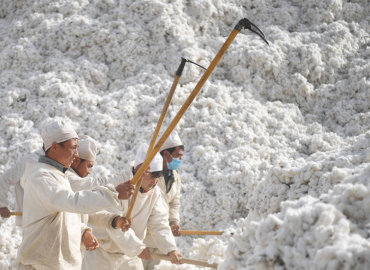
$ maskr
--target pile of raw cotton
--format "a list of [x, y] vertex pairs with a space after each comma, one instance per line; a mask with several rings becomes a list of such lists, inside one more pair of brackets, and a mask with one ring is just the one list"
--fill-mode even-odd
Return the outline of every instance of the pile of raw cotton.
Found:
[[[180, 251], [188, 257], [219, 264], [220, 269], [370, 269], [370, 131], [370, 20], [370, 7], [366, 1], [324, 0], [279, 0], [275, 1], [189, 0], [162, 1], [158, 0], [58, 0], [2, 0], [0, 8], [0, 175], [22, 156], [38, 149], [42, 144], [38, 129], [55, 118], [69, 119], [79, 134], [88, 134], [102, 144], [93, 175], [105, 175], [122, 170], [133, 157], [140, 143], [150, 140], [182, 56], [207, 67], [238, 21], [245, 16], [261, 28], [270, 42], [269, 47], [257, 36], [245, 30], [238, 35], [198, 96], [176, 128], [186, 147], [184, 162], [180, 170], [183, 183], [181, 217], [182, 229], [226, 231], [222, 237], [179, 237], [177, 241]], [[16, 269], [16, 252], [22, 236], [12, 219], [0, 220], [0, 269]], [[204, 72], [194, 65], [187, 64], [169, 110], [163, 129], [167, 127]], [[158, 269], [198, 269], [194, 266], [175, 266], [163, 261]], [[9, 208], [14, 206], [14, 194], [9, 192]]]

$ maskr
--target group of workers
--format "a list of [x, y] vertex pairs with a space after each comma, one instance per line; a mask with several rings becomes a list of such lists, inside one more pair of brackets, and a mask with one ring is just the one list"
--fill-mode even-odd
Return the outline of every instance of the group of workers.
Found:
[[177, 249], [174, 237], [180, 235], [180, 219], [179, 214], [181, 181], [177, 170], [181, 165], [184, 147], [176, 131], [172, 132], [143, 175], [143, 180], [130, 219], [125, 219], [135, 187], [130, 181], [144, 161], [149, 147], [145, 142], [138, 149], [135, 158], [124, 171], [117, 174], [96, 178], [88, 177], [94, 165], [97, 153], [98, 143], [87, 135], [78, 135], [70, 123], [58, 120], [48, 125], [42, 130], [43, 148], [22, 158], [12, 167], [0, 176], [0, 217], [9, 218], [11, 213], [7, 207], [7, 195], [11, 185], [15, 185], [16, 203], [16, 210], [24, 212], [22, 217], [16, 217], [16, 225], [22, 226], [22, 240], [17, 254], [18, 269], [26, 270], [31, 269], [43, 270], [50, 269], [64, 269], [68, 270], [81, 269], [111, 270], [120, 269], [154, 269], [155, 265], [159, 264], [159, 260], [151, 258], [150, 253], [167, 254], [172, 257], [172, 263], [178, 264], [182, 255]]

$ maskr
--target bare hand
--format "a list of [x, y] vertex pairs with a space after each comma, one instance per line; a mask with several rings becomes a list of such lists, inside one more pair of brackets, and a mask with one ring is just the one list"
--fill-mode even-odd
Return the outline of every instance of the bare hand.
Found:
[[3, 218], [8, 218], [12, 215], [11, 214], [9, 210], [7, 207], [2, 207], [4, 208], [0, 208], [0, 216]]
[[125, 217], [119, 217], [115, 219], [115, 222], [114, 227], [119, 228], [121, 228], [122, 231], [126, 231], [130, 229], [132, 223], [132, 219], [131, 217], [128, 221]]
[[175, 250], [168, 253], [168, 254], [173, 260], [170, 261], [174, 264], [180, 264], [180, 258], [184, 258], [184, 256], [177, 250]]
[[87, 251], [91, 251], [97, 249], [99, 246], [99, 244], [97, 240], [94, 235], [93, 235], [91, 231], [87, 230], [86, 230], [83, 235], [82, 238], [82, 242], [84, 245]]
[[170, 223], [170, 225], [172, 232], [174, 236], [180, 236], [180, 231], [181, 229], [178, 223], [179, 222], [174, 221]]
[[126, 200], [134, 193], [135, 185], [129, 184], [130, 181], [127, 181], [127, 182], [120, 184], [117, 186], [116, 187], [116, 191], [119, 193], [118, 198], [118, 199], [122, 200]]
[[147, 246], [142, 252], [140, 255], [137, 256], [141, 259], [144, 259], [149, 261], [151, 258], [150, 254], [149, 249]]

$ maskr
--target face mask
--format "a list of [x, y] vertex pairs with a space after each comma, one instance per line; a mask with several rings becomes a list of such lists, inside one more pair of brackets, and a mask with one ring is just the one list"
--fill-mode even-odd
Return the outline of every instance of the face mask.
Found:
[[168, 169], [171, 170], [176, 170], [181, 166], [182, 162], [182, 161], [176, 158], [173, 158], [171, 155], [170, 153], [170, 155], [172, 158], [173, 159], [172, 162], [169, 163], [167, 162]]

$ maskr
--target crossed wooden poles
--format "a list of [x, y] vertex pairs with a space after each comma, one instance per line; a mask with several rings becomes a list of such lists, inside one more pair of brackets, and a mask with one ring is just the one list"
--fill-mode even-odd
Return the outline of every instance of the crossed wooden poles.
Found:
[[[173, 83], [155, 130], [146, 155], [145, 161], [136, 173], [130, 183], [136, 185], [134, 193], [130, 201], [129, 208], [126, 214], [128, 220], [131, 216], [132, 212], [142, 181], [142, 177], [153, 159], [168, 138], [199, 92], [216, 67], [219, 62], [235, 38], [242, 28], [247, 29], [258, 35], [269, 45], [263, 32], [255, 25], [245, 18], [243, 18], [238, 22], [229, 36], [197, 84], [194, 89], [169, 126], [157, 143], [155, 146], [155, 144], [169, 106], [186, 62], [190, 62], [199, 66], [198, 64], [194, 63], [189, 60], [182, 58], [182, 61], [176, 73], [175, 79]], [[201, 261], [187, 259], [183, 258], [180, 262], [202, 266], [217, 268], [217, 264], [211, 264]], [[151, 253], [151, 257], [163, 260], [172, 260], [170, 256]], [[12, 215], [22, 215], [22, 212], [12, 212]], [[199, 233], [198, 235], [211, 235], [211, 233]], [[215, 236], [223, 233], [221, 232], [216, 232]], [[186, 234], [185, 231], [180, 231], [181, 234]], [[195, 231], [188, 231], [194, 233]], [[204, 231], [197, 231], [200, 232], [206, 232]]]

